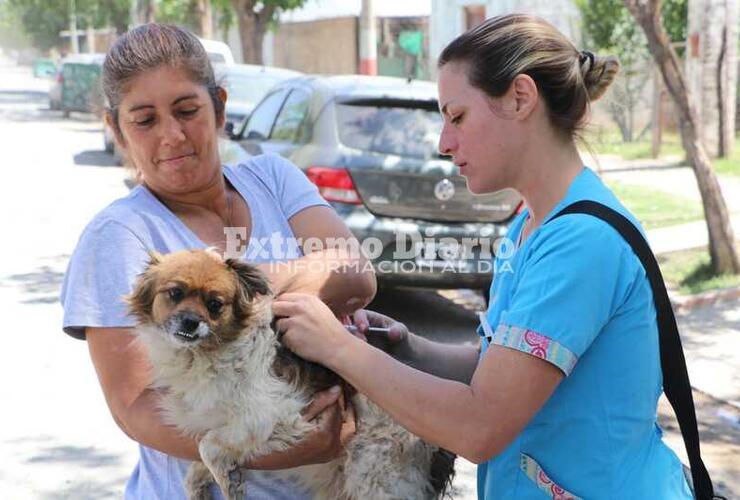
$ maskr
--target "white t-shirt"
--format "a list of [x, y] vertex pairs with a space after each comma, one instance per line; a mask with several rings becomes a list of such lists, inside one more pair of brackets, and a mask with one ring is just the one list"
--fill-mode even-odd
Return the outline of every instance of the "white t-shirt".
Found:
[[[116, 201], [97, 214], [84, 230], [72, 256], [62, 285], [61, 302], [64, 308], [63, 331], [76, 338], [83, 339], [85, 327], [132, 327], [135, 323], [121, 297], [130, 293], [135, 279], [149, 260], [148, 252], [152, 250], [162, 253], [208, 247], [192, 231], [144, 186], [138, 186], [126, 197]], [[265, 155], [252, 158], [240, 165], [223, 167], [224, 174], [250, 207], [252, 225], [250, 238], [245, 255], [251, 263], [300, 257], [300, 250], [296, 247], [277, 247], [269, 241], [290, 239], [294, 236], [287, 220], [303, 209], [318, 205], [328, 206], [314, 186], [296, 166], [276, 155]], [[126, 486], [125, 499], [186, 499], [183, 482], [189, 463], [140, 444], [140, 459]], [[294, 500], [308, 497], [297, 485], [272, 477], [269, 472], [251, 471], [248, 480], [250, 500], [275, 499]], [[215, 498], [222, 497], [214, 487]]]

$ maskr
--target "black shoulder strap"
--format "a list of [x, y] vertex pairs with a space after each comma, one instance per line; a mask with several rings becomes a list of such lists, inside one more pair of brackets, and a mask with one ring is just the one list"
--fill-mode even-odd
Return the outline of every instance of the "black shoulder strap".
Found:
[[712, 482], [700, 455], [700, 445], [694, 403], [684, 355], [674, 314], [657, 261], [646, 240], [637, 228], [625, 217], [616, 211], [598, 202], [586, 200], [571, 204], [556, 214], [550, 221], [567, 214], [579, 213], [594, 216], [606, 222], [616, 229], [632, 248], [644, 267], [652, 289], [657, 314], [660, 354], [664, 391], [676, 414], [688, 455], [696, 498], [700, 500], [710, 500], [714, 498]]

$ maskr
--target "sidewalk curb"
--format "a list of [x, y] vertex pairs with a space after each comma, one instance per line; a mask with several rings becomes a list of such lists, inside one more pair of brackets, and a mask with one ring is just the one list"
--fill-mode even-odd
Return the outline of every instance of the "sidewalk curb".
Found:
[[718, 290], [714, 290], [687, 296], [670, 291], [668, 292], [671, 303], [675, 313], [684, 313], [699, 308], [713, 305], [718, 302], [723, 301], [730, 301], [740, 299], [740, 287], [733, 287]]

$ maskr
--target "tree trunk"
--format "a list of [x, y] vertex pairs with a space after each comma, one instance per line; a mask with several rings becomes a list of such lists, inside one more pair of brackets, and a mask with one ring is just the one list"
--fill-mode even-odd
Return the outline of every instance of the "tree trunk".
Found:
[[684, 147], [695, 174], [702, 199], [709, 237], [709, 248], [712, 269], [715, 274], [730, 273], [740, 273], [740, 262], [735, 244], [734, 234], [730, 222], [726, 205], [722, 196], [720, 187], [707, 153], [699, 137], [697, 112], [691, 100], [678, 58], [670, 43], [660, 18], [660, 0], [624, 0], [625, 4], [645, 32], [651, 53], [662, 75], [667, 90], [675, 102], [679, 115], [680, 131]]
[[730, 155], [734, 139], [734, 131], [732, 127], [736, 97], [737, 65], [737, 46], [733, 41], [737, 41], [738, 0], [689, 0], [689, 42], [686, 57], [686, 75], [692, 101], [697, 110], [700, 126], [701, 138], [710, 156], [726, 157]]
[[268, 25], [276, 11], [276, 7], [272, 4], [264, 5], [259, 12], [255, 11], [256, 0], [232, 0], [232, 4], [237, 15], [240, 37], [241, 41], [243, 62], [253, 64], [263, 64], [262, 51], [263, 41]]
[[138, 22], [144, 24], [155, 22], [156, 14], [156, 5], [155, 0], [136, 0]]
[[194, 0], [194, 5], [193, 5], [196, 17], [198, 21], [198, 32], [200, 37], [207, 39], [213, 39], [213, 21], [211, 4], [211, 0]]

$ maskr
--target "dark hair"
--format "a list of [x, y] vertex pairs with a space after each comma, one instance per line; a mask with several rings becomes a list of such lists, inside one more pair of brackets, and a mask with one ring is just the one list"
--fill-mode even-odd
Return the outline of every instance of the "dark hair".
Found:
[[438, 62], [440, 68], [450, 62], [467, 63], [467, 74], [470, 84], [480, 89], [491, 97], [499, 97], [506, 93], [515, 77], [520, 74], [527, 74], [533, 79], [547, 106], [548, 113], [552, 126], [572, 139], [582, 127], [590, 102], [601, 97], [618, 73], [620, 65], [618, 59], [612, 56], [599, 57], [587, 52], [581, 52], [561, 33], [549, 23], [538, 17], [524, 14], [512, 14], [492, 18], [453, 40], [441, 53]]
[[194, 82], [203, 86], [207, 91], [212, 101], [217, 118], [223, 116], [224, 106], [218, 95], [219, 86], [216, 82], [212, 66], [204, 47], [194, 35], [185, 29], [171, 25], [155, 23], [149, 23], [130, 30], [117, 39], [109, 51], [104, 61], [102, 73], [102, 86], [106, 101], [106, 112], [110, 114], [116, 132], [120, 137], [120, 127], [118, 121], [118, 109], [127, 84], [142, 73], [165, 65], [182, 68]]

